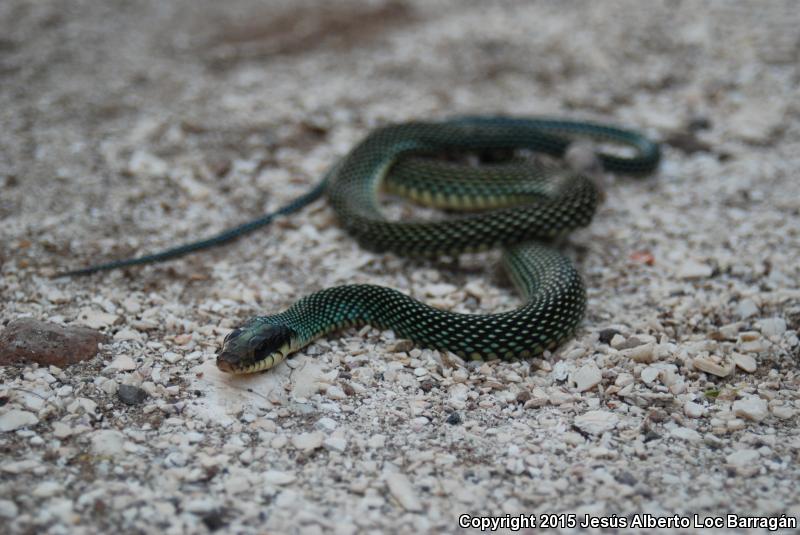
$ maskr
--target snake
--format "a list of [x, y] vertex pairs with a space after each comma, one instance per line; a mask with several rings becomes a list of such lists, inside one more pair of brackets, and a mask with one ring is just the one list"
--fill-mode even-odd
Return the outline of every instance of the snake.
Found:
[[[654, 172], [660, 160], [660, 146], [637, 131], [595, 122], [539, 117], [466, 116], [434, 121], [420, 121], [392, 124], [375, 129], [333, 165], [317, 185], [280, 209], [211, 237], [154, 254], [76, 269], [64, 275], [79, 275], [161, 261], [228, 242], [272, 222], [275, 217], [296, 212], [324, 194], [342, 226], [364, 248], [418, 259], [502, 248], [502, 263], [524, 303], [514, 310], [490, 314], [467, 314], [436, 308], [390, 287], [368, 284], [348, 284], [327, 288], [305, 296], [281, 312], [249, 318], [228, 333], [216, 355], [216, 366], [225, 373], [244, 374], [268, 370], [324, 335], [350, 327], [367, 325], [390, 330], [419, 346], [451, 352], [466, 360], [513, 360], [535, 357], [562, 344], [574, 334], [586, 310], [586, 291], [578, 270], [555, 245], [560, 238], [592, 221], [601, 191], [586, 173], [531, 157], [538, 153], [562, 159], [575, 141], [589, 140], [601, 146], [614, 145], [618, 150], [595, 150], [595, 157], [604, 171], [637, 176]], [[442, 220], [389, 221], [380, 206], [381, 191], [453, 213]]]

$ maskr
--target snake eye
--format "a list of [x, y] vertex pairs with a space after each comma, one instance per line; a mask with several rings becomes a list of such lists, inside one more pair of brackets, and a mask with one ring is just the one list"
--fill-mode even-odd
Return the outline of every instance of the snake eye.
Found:
[[250, 341], [251, 346], [254, 350], [254, 358], [259, 359], [264, 358], [279, 350], [284, 346], [289, 344], [294, 333], [290, 328], [280, 325], [272, 325], [274, 326], [265, 327], [258, 335], [253, 337]]
[[235, 339], [241, 335], [242, 331], [241, 329], [236, 328], [225, 336], [224, 341], [224, 342], [228, 342]]

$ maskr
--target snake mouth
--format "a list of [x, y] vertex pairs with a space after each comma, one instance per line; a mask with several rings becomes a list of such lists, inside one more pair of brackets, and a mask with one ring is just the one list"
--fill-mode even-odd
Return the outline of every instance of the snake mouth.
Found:
[[242, 364], [237, 356], [229, 353], [222, 353], [217, 356], [216, 364], [219, 370], [228, 373], [240, 375], [256, 373], [262, 371], [268, 370], [285, 359], [286, 353], [284, 350], [279, 350], [254, 361], [250, 364]]

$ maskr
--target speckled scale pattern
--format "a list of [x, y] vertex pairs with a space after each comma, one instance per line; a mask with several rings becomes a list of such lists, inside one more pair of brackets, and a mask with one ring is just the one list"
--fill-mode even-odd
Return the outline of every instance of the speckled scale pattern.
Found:
[[292, 329], [305, 341], [344, 327], [367, 323], [382, 328], [392, 328], [399, 336], [408, 338], [423, 346], [452, 351], [463, 358], [473, 359], [530, 357], [555, 346], [569, 336], [582, 317], [585, 306], [585, 291], [578, 273], [565, 257], [552, 248], [534, 243], [509, 248], [503, 258], [518, 287], [528, 300], [525, 306], [508, 312], [489, 315], [476, 315], [450, 312], [434, 308], [391, 288], [374, 285], [346, 285], [325, 289], [302, 298], [283, 313], [263, 318], [266, 323], [286, 325]]
[[[442, 153], [527, 149], [561, 157], [574, 137], [587, 137], [631, 146], [637, 154], [628, 158], [599, 152], [598, 157], [607, 170], [639, 175], [655, 169], [659, 159], [658, 146], [634, 132], [598, 124], [544, 119], [520, 119], [501, 117], [466, 117], [438, 123], [408, 123], [377, 129], [342, 159], [330, 174], [327, 195], [342, 224], [362, 245], [375, 250], [390, 250], [402, 255], [450, 254], [504, 246], [504, 264], [527, 303], [509, 312], [487, 315], [462, 314], [436, 309], [393, 289], [372, 285], [347, 285], [325, 289], [305, 297], [280, 314], [260, 317], [250, 324], [282, 324], [297, 332], [300, 348], [317, 337], [346, 326], [366, 324], [393, 329], [399, 335], [427, 347], [448, 350], [469, 359], [530, 357], [556, 346], [572, 334], [583, 316], [586, 303], [584, 285], [569, 260], [545, 242], [591, 222], [597, 203], [597, 191], [590, 179], [580, 173], [511, 161], [484, 168], [431, 160]], [[424, 204], [471, 212], [481, 207], [493, 209], [436, 222], [389, 222], [379, 208], [378, 193], [388, 176], [388, 189]]]

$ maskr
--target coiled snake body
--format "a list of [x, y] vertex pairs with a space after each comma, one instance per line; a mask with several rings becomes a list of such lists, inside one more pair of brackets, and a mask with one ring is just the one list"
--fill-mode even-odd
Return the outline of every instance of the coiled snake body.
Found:
[[[367, 324], [392, 330], [420, 345], [451, 351], [467, 359], [526, 358], [558, 345], [573, 333], [584, 313], [586, 299], [584, 285], [571, 262], [547, 242], [591, 221], [599, 193], [590, 179], [577, 172], [521, 161], [514, 151], [527, 150], [561, 157], [575, 137], [627, 146], [634, 154], [626, 157], [598, 151], [597, 156], [606, 171], [643, 175], [655, 169], [659, 160], [659, 146], [636, 132], [595, 123], [544, 119], [497, 117], [465, 117], [439, 122], [416, 122], [388, 126], [372, 132], [333, 167], [321, 184], [277, 213], [294, 212], [325, 192], [342, 225], [367, 248], [414, 256], [453, 254], [499, 246], [504, 248], [503, 263], [526, 303], [513, 311], [487, 315], [460, 314], [433, 308], [395, 290], [375, 285], [346, 285], [325, 289], [302, 298], [282, 313], [251, 318], [227, 335], [217, 357], [218, 368], [229, 373], [250, 373], [268, 369], [322, 335], [347, 326]], [[391, 222], [382, 215], [377, 197], [381, 187], [422, 204], [466, 213], [443, 221]], [[272, 221], [273, 213], [217, 236], [146, 257], [109, 263], [72, 272], [80, 274], [161, 260], [224, 242]], [[434, 158], [452, 153], [502, 157], [499, 163], [477, 166]]]

